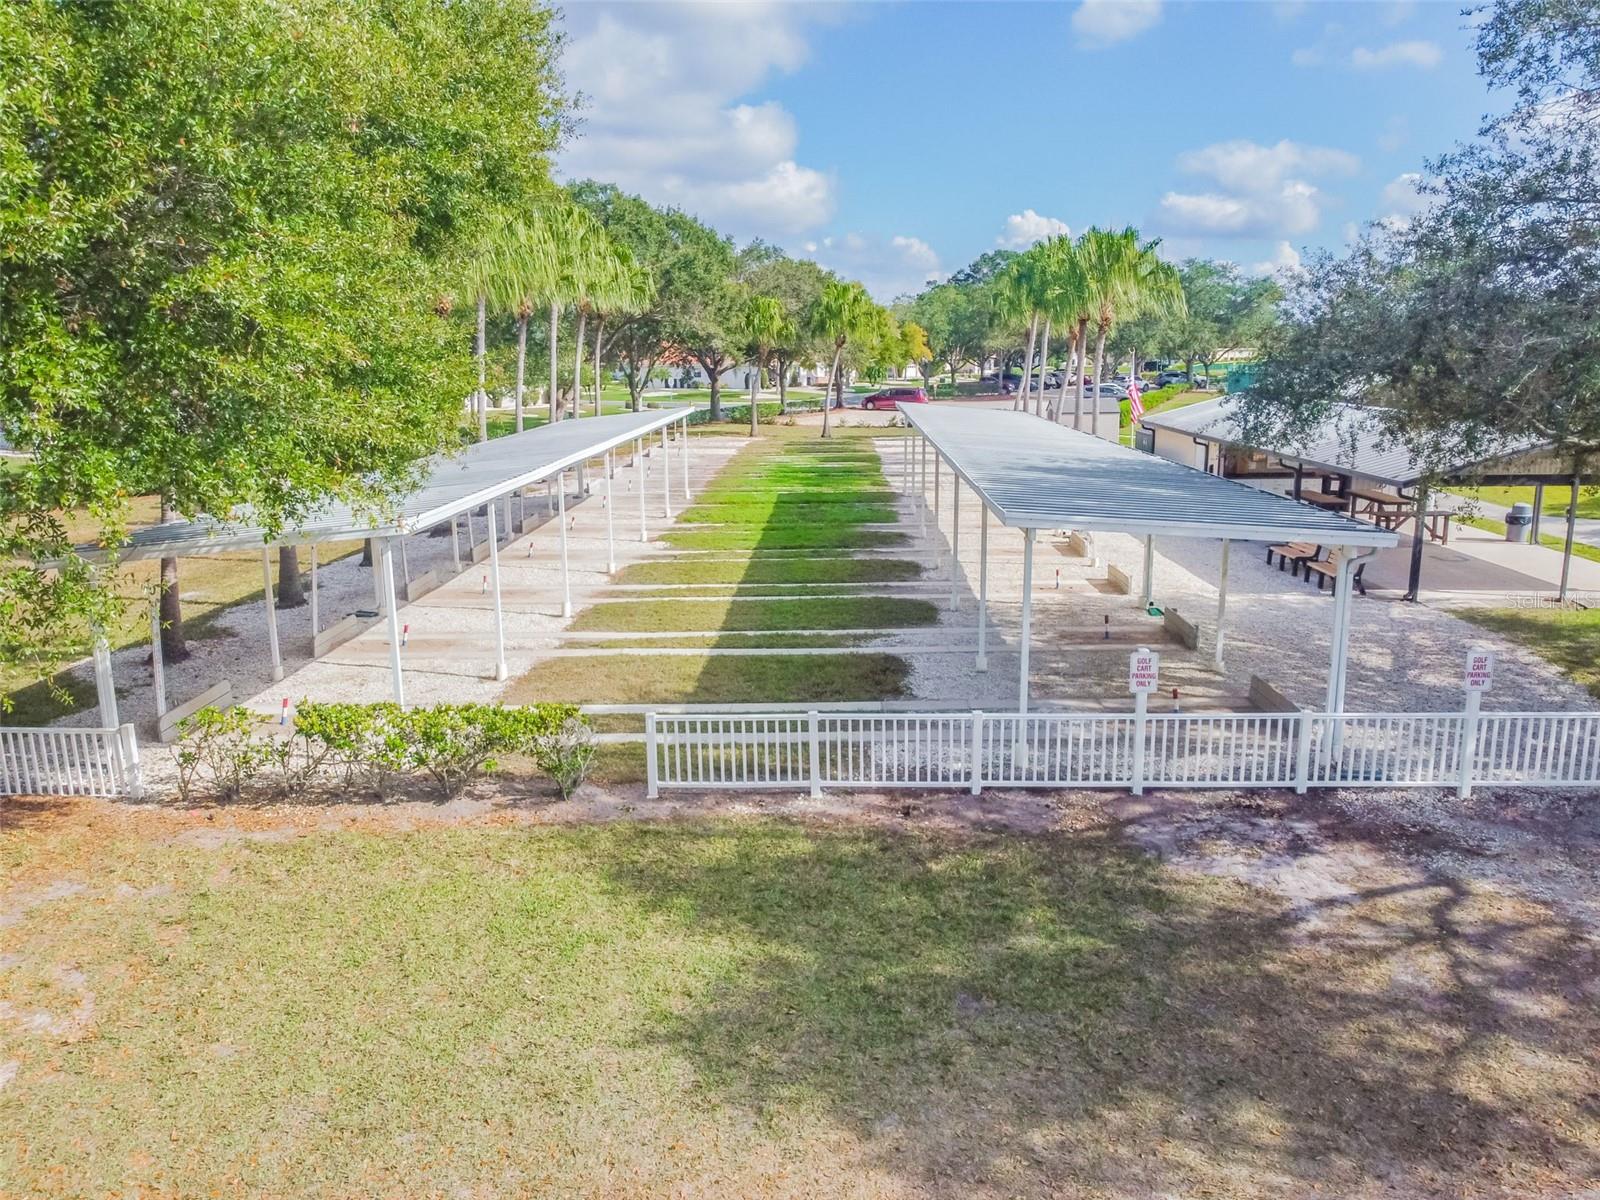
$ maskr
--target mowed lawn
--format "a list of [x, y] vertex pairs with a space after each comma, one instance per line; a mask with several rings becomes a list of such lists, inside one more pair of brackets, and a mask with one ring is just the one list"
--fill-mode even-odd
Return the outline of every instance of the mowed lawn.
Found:
[[1467, 607], [1455, 611], [1455, 615], [1519, 642], [1562, 669], [1569, 676], [1600, 699], [1600, 609], [1480, 609]]
[[[771, 426], [725, 465], [679, 519], [695, 528], [669, 528], [664, 538], [683, 554], [633, 565], [616, 576], [618, 584], [652, 586], [649, 592], [618, 593], [579, 612], [569, 628], [573, 633], [697, 634], [688, 641], [663, 636], [657, 645], [683, 649], [818, 649], [817, 655], [651, 655], [651, 642], [636, 635], [611, 653], [541, 662], [507, 692], [508, 699], [561, 700], [584, 703], [791, 702], [882, 699], [903, 696], [910, 669], [901, 657], [881, 653], [826, 654], [843, 646], [824, 632], [811, 644], [795, 630], [892, 630], [937, 624], [938, 607], [927, 599], [856, 592], [862, 585], [904, 582], [920, 578], [923, 568], [914, 560], [875, 555], [851, 557], [856, 549], [898, 544], [905, 536], [893, 528], [867, 528], [898, 520], [880, 458], [866, 437], [896, 435], [893, 430], [863, 428], [824, 442], [814, 430]], [[674, 592], [663, 585], [696, 585], [707, 590]], [[728, 640], [736, 634], [768, 635], [764, 640]], [[809, 595], [800, 585], [820, 587]]]
[[8, 881], [7, 971], [0, 973], [0, 1192], [20, 1196], [980, 1197], [1573, 1196], [1595, 1168], [1595, 1018], [1578, 952], [1521, 924], [1481, 944], [1431, 920], [1441, 902], [1450, 921], [1494, 917], [1481, 899], [1436, 888], [1383, 896], [1363, 937], [1297, 936], [1278, 902], [1235, 883], [1178, 874], [1116, 845], [1099, 822], [1076, 834], [963, 836], [751, 820], [567, 826], [357, 823], [341, 832], [262, 814], [132, 812], [82, 803], [102, 818], [15, 812], [0, 845]]

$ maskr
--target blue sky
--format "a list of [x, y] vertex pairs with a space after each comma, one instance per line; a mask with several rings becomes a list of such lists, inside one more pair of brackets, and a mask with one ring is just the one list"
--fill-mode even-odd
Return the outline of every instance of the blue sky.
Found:
[[1338, 248], [1366, 220], [1402, 220], [1417, 207], [1414, 182], [1426, 159], [1473, 135], [1485, 112], [1505, 107], [1476, 76], [1471, 29], [1458, 4], [1375, 0], [1075, 0], [1071, 3], [927, 2], [828, 4], [582, 0], [565, 6], [567, 84], [584, 95], [583, 123], [557, 163], [563, 176], [609, 179], [656, 202], [678, 204], [742, 240], [760, 236], [864, 281], [884, 301], [949, 272], [996, 245], [1020, 247], [1045, 233], [1131, 223], [1162, 242], [1169, 257], [1225, 257], [1257, 272], [1291, 269], [1308, 247]]

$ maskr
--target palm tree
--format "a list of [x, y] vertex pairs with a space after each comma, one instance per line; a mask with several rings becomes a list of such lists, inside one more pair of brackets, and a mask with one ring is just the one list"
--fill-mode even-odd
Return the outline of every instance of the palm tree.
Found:
[[556, 284], [556, 258], [548, 226], [542, 221], [532, 222], [510, 221], [504, 231], [499, 259], [500, 272], [494, 286], [502, 310], [511, 311], [517, 320], [516, 378], [514, 407], [516, 432], [523, 432], [525, 424], [526, 362], [527, 337], [530, 319], [539, 306], [552, 294]]
[[559, 321], [562, 310], [569, 303], [578, 305], [574, 390], [575, 398], [581, 386], [581, 366], [584, 335], [585, 305], [598, 280], [607, 269], [610, 242], [599, 222], [585, 209], [569, 201], [557, 201], [545, 213], [555, 260], [554, 284], [549, 293], [549, 418], [552, 423], [560, 417], [558, 358]]
[[[840, 375], [840, 363], [846, 346], [851, 339], [859, 336], [871, 326], [876, 306], [860, 283], [833, 281], [825, 286], [812, 311], [811, 323], [816, 332], [833, 341], [834, 353], [830, 383], [842, 406], [842, 379]], [[825, 394], [822, 438], [831, 437], [831, 408]]]
[[749, 351], [753, 372], [750, 400], [751, 416], [750, 437], [757, 437], [759, 393], [762, 369], [777, 347], [791, 340], [794, 332], [782, 302], [772, 296], [754, 296], [748, 301], [739, 318], [738, 330]]
[[626, 317], [646, 310], [654, 299], [655, 291], [654, 282], [648, 270], [635, 263], [630, 252], [621, 245], [613, 244], [612, 270], [601, 294], [596, 297], [597, 318], [594, 342], [594, 416], [602, 413], [602, 384], [601, 375], [605, 325], [609, 316]]
[[[1028, 330], [1022, 380], [1013, 408], [1025, 410], [1032, 377], [1032, 364], [1037, 337], [1044, 283], [1043, 260], [1036, 247], [1031, 247], [1010, 262], [1002, 273], [996, 277], [992, 297], [997, 322], [1012, 328], [1016, 323], [1026, 321]], [[1003, 390], [1005, 379], [1004, 355], [997, 368], [997, 385]]]
[[1168, 317], [1181, 314], [1185, 308], [1180, 278], [1175, 268], [1157, 258], [1156, 242], [1140, 243], [1138, 232], [1131, 226], [1117, 232], [1094, 229], [1086, 231], [1081, 249], [1091, 284], [1090, 318], [1096, 329], [1094, 369], [1097, 388], [1102, 378], [1104, 349], [1107, 337], [1117, 321], [1145, 315]]

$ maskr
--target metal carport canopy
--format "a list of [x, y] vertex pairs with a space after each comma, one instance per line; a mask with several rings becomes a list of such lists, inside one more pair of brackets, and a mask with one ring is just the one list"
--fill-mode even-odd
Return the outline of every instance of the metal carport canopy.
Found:
[[1110, 442], [1025, 413], [1002, 410], [964, 410], [948, 406], [900, 404], [899, 409], [962, 480], [978, 494], [1004, 525], [1016, 528], [1080, 530], [1246, 540], [1306, 541], [1324, 545], [1390, 547], [1399, 541], [1393, 532]]
[[[264, 529], [251, 523], [247, 511], [232, 521], [204, 515], [192, 521], [171, 522], [134, 531], [115, 555], [121, 561], [209, 554], [338, 540], [392, 536], [423, 531], [488, 502], [545, 479], [688, 417], [693, 407], [567, 420], [469, 445], [456, 456], [437, 455], [426, 463], [422, 483], [401, 500], [395, 512], [386, 517], [331, 504], [269, 537]], [[108, 557], [98, 546], [79, 549], [84, 558]]]

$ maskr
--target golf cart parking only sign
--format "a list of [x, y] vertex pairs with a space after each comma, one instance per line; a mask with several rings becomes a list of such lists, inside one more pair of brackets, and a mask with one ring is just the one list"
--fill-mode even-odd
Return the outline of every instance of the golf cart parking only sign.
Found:
[[1141, 647], [1130, 654], [1129, 679], [1129, 690], [1135, 694], [1146, 694], [1153, 691], [1158, 687], [1159, 666], [1159, 654], [1145, 647]]
[[1465, 688], [1470, 691], [1480, 692], [1488, 689], [1492, 682], [1494, 660], [1492, 652], [1481, 648], [1473, 648], [1468, 650], [1465, 673]]

